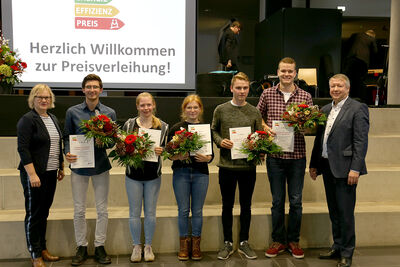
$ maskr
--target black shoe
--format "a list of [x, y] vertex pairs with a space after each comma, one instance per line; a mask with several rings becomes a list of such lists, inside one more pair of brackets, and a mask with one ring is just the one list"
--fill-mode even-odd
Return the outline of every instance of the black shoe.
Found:
[[340, 253], [339, 251], [334, 249], [330, 249], [328, 252], [322, 253], [319, 254], [319, 258], [322, 259], [340, 259]]
[[87, 250], [87, 246], [78, 246], [77, 249], [76, 254], [72, 259], [71, 265], [74, 266], [78, 266], [84, 263], [86, 260], [88, 256]]
[[104, 246], [97, 246], [99, 247], [95, 247], [95, 259], [98, 263], [103, 264], [109, 264], [111, 263], [111, 259], [107, 254], [104, 248]]
[[340, 261], [338, 262], [337, 267], [350, 267], [352, 263], [352, 259], [350, 258], [341, 257]]

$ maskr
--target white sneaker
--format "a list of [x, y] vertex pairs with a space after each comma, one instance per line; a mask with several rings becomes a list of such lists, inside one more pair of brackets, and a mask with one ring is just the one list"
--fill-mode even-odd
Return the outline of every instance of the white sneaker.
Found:
[[155, 257], [154, 253], [153, 253], [151, 245], [145, 245], [144, 252], [144, 258], [145, 262], [150, 262], [154, 261]]
[[130, 260], [132, 262], [136, 263], [141, 261], [142, 255], [142, 249], [141, 245], [134, 245], [132, 253]]

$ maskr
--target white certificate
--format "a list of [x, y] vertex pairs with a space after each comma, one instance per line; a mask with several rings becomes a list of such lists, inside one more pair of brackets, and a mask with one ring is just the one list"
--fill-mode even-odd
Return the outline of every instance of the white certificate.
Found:
[[194, 125], [188, 125], [188, 131], [193, 133], [197, 132], [200, 136], [200, 139], [205, 142], [206, 142], [203, 146], [202, 148], [195, 152], [190, 152], [190, 156], [194, 156], [197, 153], [207, 155], [212, 155], [212, 148], [211, 135], [210, 124], [196, 124]]
[[77, 155], [77, 161], [73, 163], [71, 163], [71, 168], [94, 168], [95, 166], [94, 143], [93, 138], [88, 139], [83, 135], [71, 135], [69, 136], [70, 146], [70, 154]]
[[234, 159], [240, 159], [247, 158], [248, 156], [240, 151], [240, 147], [241, 148], [243, 143], [248, 136], [251, 132], [251, 127], [249, 126], [247, 127], [243, 127], [231, 128], [229, 129], [230, 137], [230, 141], [234, 142], [233, 143], [233, 146], [231, 150], [231, 158]]
[[154, 152], [149, 156], [145, 158], [144, 157], [144, 161], [154, 162], [158, 162], [158, 157], [160, 157], [156, 155], [154, 151], [155, 147], [159, 147], [160, 145], [161, 134], [161, 130], [150, 129], [144, 128], [139, 128], [139, 135], [143, 135], [146, 133], [148, 133], [150, 140], [154, 142], [154, 143], [150, 149]]
[[294, 128], [289, 126], [288, 127], [288, 122], [280, 121], [272, 121], [272, 129], [276, 134], [275, 138], [274, 136], [274, 141], [277, 145], [281, 147], [283, 152], [293, 152], [294, 150]]

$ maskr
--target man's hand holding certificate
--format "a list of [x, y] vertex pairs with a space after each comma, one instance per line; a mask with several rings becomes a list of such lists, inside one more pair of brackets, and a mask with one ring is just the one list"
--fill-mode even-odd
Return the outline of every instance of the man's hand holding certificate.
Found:
[[274, 141], [277, 145], [281, 147], [283, 152], [293, 152], [294, 150], [294, 131], [293, 127], [288, 126], [288, 122], [280, 121], [274, 121], [276, 120], [272, 121], [272, 131], [276, 133]]
[[250, 133], [251, 133], [251, 127], [249, 126], [247, 127], [243, 127], [231, 128], [229, 129], [230, 137], [230, 141], [233, 142], [233, 146], [231, 150], [231, 158], [234, 159], [243, 159], [248, 158], [246, 154], [240, 151], [242, 144]]
[[94, 145], [93, 138], [88, 139], [83, 135], [71, 135], [69, 136], [70, 142], [70, 154], [75, 155], [76, 155], [76, 161], [71, 163], [71, 168], [93, 168], [95, 167], [94, 156]]

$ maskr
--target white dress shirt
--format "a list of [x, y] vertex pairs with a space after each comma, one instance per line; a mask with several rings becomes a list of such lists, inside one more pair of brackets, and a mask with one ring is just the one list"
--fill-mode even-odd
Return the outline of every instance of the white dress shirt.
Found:
[[323, 142], [322, 157], [324, 158], [328, 158], [327, 147], [327, 140], [333, 125], [339, 113], [345, 102], [348, 98], [348, 95], [346, 98], [342, 100], [336, 105], [335, 105], [333, 100], [332, 104], [332, 108], [327, 119]]

